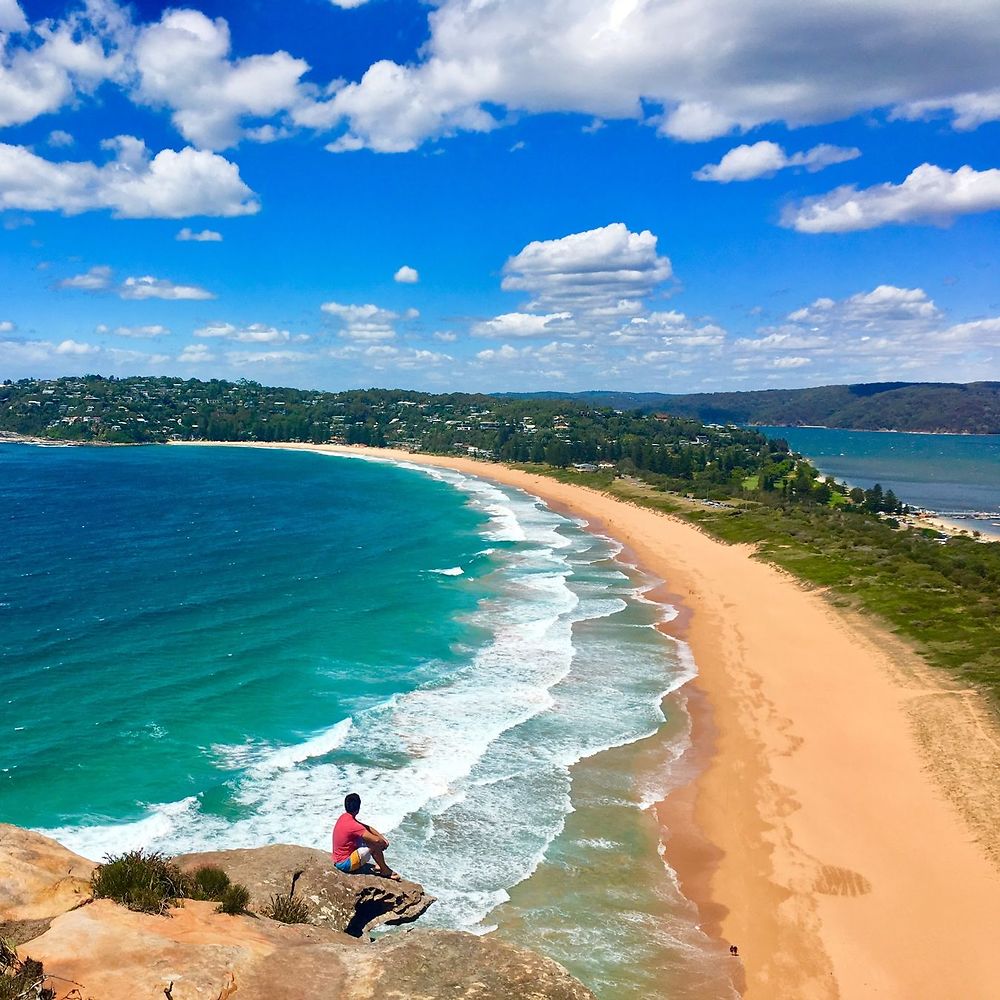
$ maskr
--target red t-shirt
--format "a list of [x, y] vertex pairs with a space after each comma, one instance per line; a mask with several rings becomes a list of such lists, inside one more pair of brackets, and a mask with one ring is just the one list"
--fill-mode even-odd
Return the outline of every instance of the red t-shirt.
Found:
[[335, 863], [346, 860], [363, 842], [361, 838], [368, 830], [350, 814], [345, 811], [338, 819], [333, 829], [332, 844], [332, 856]]

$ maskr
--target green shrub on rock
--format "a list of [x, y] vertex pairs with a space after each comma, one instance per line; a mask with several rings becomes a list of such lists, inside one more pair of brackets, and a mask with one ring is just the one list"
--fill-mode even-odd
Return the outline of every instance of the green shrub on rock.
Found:
[[170, 906], [176, 904], [178, 898], [191, 895], [192, 885], [190, 878], [163, 855], [157, 852], [147, 853], [140, 849], [117, 856], [107, 856], [105, 863], [95, 869], [91, 881], [94, 898], [109, 898], [132, 910], [163, 915]]
[[263, 911], [264, 915], [278, 921], [291, 924], [308, 922], [308, 910], [306, 905], [302, 900], [291, 895], [272, 895], [269, 902]]
[[231, 884], [230, 878], [223, 869], [212, 865], [204, 865], [195, 870], [191, 876], [192, 886], [191, 890], [192, 898], [199, 900], [221, 901]]
[[219, 898], [220, 904], [216, 912], [232, 915], [239, 915], [247, 912], [247, 908], [250, 901], [250, 893], [246, 886], [240, 883], [228, 885]]

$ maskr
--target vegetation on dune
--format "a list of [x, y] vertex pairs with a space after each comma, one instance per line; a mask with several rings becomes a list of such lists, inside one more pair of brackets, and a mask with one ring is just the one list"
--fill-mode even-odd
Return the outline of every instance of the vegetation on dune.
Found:
[[[674, 515], [695, 524], [723, 542], [756, 544], [758, 558], [766, 559], [812, 586], [826, 589], [836, 604], [871, 614], [901, 638], [912, 643], [930, 664], [949, 670], [960, 682], [974, 684], [986, 692], [1000, 709], [1000, 544], [981, 544], [969, 537], [953, 537], [945, 541], [934, 530], [900, 530], [892, 518], [873, 516], [881, 490], [863, 492], [861, 504], [833, 502], [844, 494], [828, 493], [816, 479], [811, 494], [780, 491], [740, 495], [722, 503], [704, 502], [670, 488], [677, 485], [646, 476], [618, 478], [611, 474], [587, 474], [532, 468], [563, 480], [590, 485], [619, 498]], [[884, 493], [881, 505], [895, 501]]]

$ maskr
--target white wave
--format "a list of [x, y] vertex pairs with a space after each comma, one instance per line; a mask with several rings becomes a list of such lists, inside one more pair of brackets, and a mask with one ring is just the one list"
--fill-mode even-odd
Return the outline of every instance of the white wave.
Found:
[[464, 575], [464, 569], [459, 566], [439, 569], [432, 569], [428, 571], [431, 573], [451, 577]]
[[169, 836], [172, 830], [178, 826], [186, 826], [199, 810], [198, 799], [193, 796], [176, 802], [153, 805], [147, 815], [139, 820], [123, 823], [105, 823], [72, 825], [40, 830], [42, 834], [56, 840], [76, 853], [93, 861], [100, 861], [107, 855], [149, 847]]
[[[83, 853], [143, 845], [177, 852], [287, 842], [328, 847], [330, 827], [346, 791], [361, 793], [365, 819], [391, 834], [390, 859], [440, 898], [429, 919], [441, 925], [483, 929], [481, 921], [542, 863], [571, 811], [571, 768], [584, 758], [652, 735], [664, 721], [660, 702], [695, 673], [688, 647], [645, 629], [621, 629], [630, 617], [649, 624], [652, 602], [644, 598], [645, 577], [611, 561], [615, 546], [583, 532], [530, 495], [457, 473], [396, 462], [459, 489], [489, 518], [482, 535], [506, 545], [485, 550], [497, 563], [490, 580], [495, 596], [483, 601], [468, 620], [491, 635], [464, 667], [443, 673], [414, 691], [396, 694], [296, 746], [279, 748], [258, 743], [211, 748], [221, 768], [233, 771], [229, 781], [240, 815], [235, 821], [203, 813], [196, 798], [152, 807], [146, 818], [127, 824], [64, 828], [68, 842]], [[497, 851], [497, 827], [511, 832], [506, 817], [517, 815], [519, 822]], [[575, 628], [586, 628], [586, 639], [574, 643]], [[458, 576], [462, 567], [431, 571]]]

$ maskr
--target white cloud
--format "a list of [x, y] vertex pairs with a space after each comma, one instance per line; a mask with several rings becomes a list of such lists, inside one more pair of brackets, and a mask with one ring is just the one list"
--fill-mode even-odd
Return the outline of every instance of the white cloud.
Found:
[[342, 325], [340, 336], [345, 339], [357, 341], [382, 341], [394, 339], [396, 335], [394, 323], [401, 319], [415, 319], [419, 314], [417, 310], [409, 309], [402, 316], [394, 311], [381, 308], [372, 304], [343, 304], [331, 301], [321, 305], [321, 310], [336, 318]]
[[116, 335], [129, 338], [140, 339], [152, 339], [170, 334], [170, 329], [162, 325], [156, 324], [151, 325], [131, 326], [118, 326], [113, 331]]
[[1000, 86], [991, 90], [980, 92], [972, 92], [945, 99], [936, 99], [916, 101], [904, 105], [896, 110], [894, 117], [909, 119], [926, 119], [942, 113], [951, 113], [953, 117], [953, 127], [960, 131], [974, 130], [984, 123], [1000, 120]]
[[458, 339], [458, 335], [452, 331], [438, 331], [433, 334], [434, 339], [446, 343], [455, 343]]
[[741, 337], [732, 343], [729, 357], [734, 368], [743, 371], [794, 370], [809, 367], [811, 380], [829, 383], [898, 379], [902, 373], [909, 378], [970, 380], [990, 377], [996, 350], [1000, 345], [1000, 316], [949, 324], [942, 309], [920, 288], [904, 288], [886, 284], [839, 299], [823, 297], [789, 313], [783, 325], [759, 328], [757, 337]]
[[632, 232], [622, 223], [614, 223], [604, 227], [551, 240], [531, 242], [504, 264], [502, 289], [528, 292], [533, 297], [526, 307], [533, 311], [581, 311], [616, 310], [622, 301], [644, 298], [673, 275], [669, 258], [657, 254], [657, 237], [647, 230], [638, 233]]
[[207, 363], [215, 360], [215, 355], [211, 353], [207, 346], [203, 344], [194, 344], [185, 346], [177, 357], [178, 362], [184, 364], [198, 364]]
[[147, 275], [139, 277], [127, 277], [118, 290], [119, 296], [124, 299], [135, 300], [144, 300], [152, 298], [170, 300], [203, 300], [214, 299], [215, 295], [209, 291], [198, 286], [176, 284], [172, 281]]
[[698, 141], [778, 120], [792, 127], [834, 121], [879, 108], [953, 110], [960, 128], [998, 116], [1000, 25], [994, 0], [964, 0], [959, 11], [946, 0], [879, 0], [845, 5], [841, 0], [814, 0], [807, 4], [702, 0], [698, 4], [631, 0], [439, 0], [429, 16], [430, 35], [418, 63], [403, 66], [383, 59], [370, 67], [360, 81], [333, 88], [332, 98], [307, 110], [306, 118], [346, 129], [329, 147], [337, 152], [365, 147], [395, 153], [459, 130], [486, 131], [499, 125], [497, 112], [574, 112], [601, 119], [646, 117], [650, 107], [660, 132], [685, 141]]
[[227, 360], [232, 364], [239, 366], [249, 365], [272, 364], [281, 365], [308, 360], [313, 356], [305, 352], [285, 350], [281, 351], [265, 351], [249, 352], [231, 351], [226, 354]]
[[92, 267], [86, 272], [63, 279], [57, 283], [57, 287], [63, 289], [72, 289], [90, 291], [98, 291], [106, 289], [111, 285], [112, 268], [104, 265]]
[[57, 148], [73, 146], [75, 142], [73, 135], [61, 129], [57, 129], [50, 132], [47, 140], [49, 145]]
[[68, 216], [99, 209], [111, 209], [116, 218], [182, 218], [195, 215], [234, 216], [257, 213], [259, 205], [250, 189], [241, 180], [237, 166], [216, 154], [187, 147], [179, 151], [164, 149], [151, 158], [143, 142], [130, 136], [119, 136], [103, 144], [114, 152], [114, 160], [101, 166], [86, 161], [57, 163], [40, 157], [24, 147], [0, 143], [0, 209], [59, 211]]
[[178, 241], [213, 242], [222, 242], [223, 238], [222, 234], [214, 230], [206, 229], [199, 231], [195, 231], [188, 227], [183, 227], [177, 234], [175, 238]]
[[10, 333], [16, 329], [16, 324], [9, 320], [0, 321], [0, 333]]
[[[254, 323], [241, 327], [228, 323], [211, 323], [204, 327], [194, 330], [194, 335], [202, 338], [220, 338], [243, 343], [267, 344], [286, 343], [293, 339], [288, 330], [280, 330], [272, 326], [260, 323]], [[301, 340], [296, 336], [295, 341]]]
[[343, 9], [354, 9], [365, 4], [369, 0], [329, 0], [333, 5]]
[[890, 285], [881, 285], [866, 293], [858, 293], [840, 301], [824, 298], [817, 299], [809, 306], [793, 311], [788, 318], [793, 322], [813, 326], [846, 325], [870, 328], [874, 325], [880, 326], [888, 322], [929, 322], [938, 320], [942, 313], [922, 288], [909, 289]]
[[13, 36], [0, 35], [0, 126], [23, 124], [43, 114], [53, 112], [69, 102], [79, 93], [93, 93], [104, 80], [125, 80], [125, 56], [122, 50], [129, 40], [128, 18], [117, 5], [109, 0], [92, 0], [60, 20], [44, 19], [30, 26], [17, 4], [4, 0], [0, 5], [0, 32], [9, 31]]
[[511, 313], [503, 314], [489, 320], [477, 323], [472, 328], [471, 333], [475, 336], [502, 339], [509, 337], [521, 338], [551, 336], [558, 331], [559, 326], [572, 318], [571, 312], [556, 313], [539, 315], [524, 313]]
[[810, 172], [816, 172], [828, 166], [852, 160], [861, 155], [859, 149], [839, 147], [827, 144], [819, 144], [806, 151], [788, 155], [780, 145], [769, 141], [762, 141], [749, 145], [740, 145], [728, 151], [718, 164], [707, 164], [693, 174], [697, 180], [725, 183], [748, 180], [772, 175], [780, 170], [793, 167], [803, 167]]
[[913, 170], [901, 184], [884, 183], [860, 190], [854, 186], [843, 186], [821, 196], [806, 199], [786, 210], [782, 218], [782, 225], [806, 233], [836, 233], [870, 229], [893, 223], [947, 223], [957, 215], [986, 212], [1000, 208], [1000, 169], [975, 170], [969, 165], [951, 171], [926, 163]]
[[78, 356], [99, 353], [99, 348], [93, 345], [81, 342], [71, 339], [66, 339], [57, 344], [54, 349], [55, 353], [61, 355], [71, 355]]
[[394, 279], [397, 283], [414, 284], [419, 281], [419, 274], [417, 270], [407, 265], [403, 265], [394, 273]]
[[[139, 76], [137, 98], [149, 105], [170, 107], [174, 124], [184, 137], [200, 148], [221, 149], [238, 143], [246, 122], [272, 118], [305, 100], [299, 81], [310, 65], [284, 51], [233, 60], [229, 58], [231, 44], [228, 24], [221, 18], [211, 19], [195, 9], [167, 9], [160, 21], [141, 29], [133, 52]], [[256, 131], [256, 139], [276, 137], [275, 131]]]

